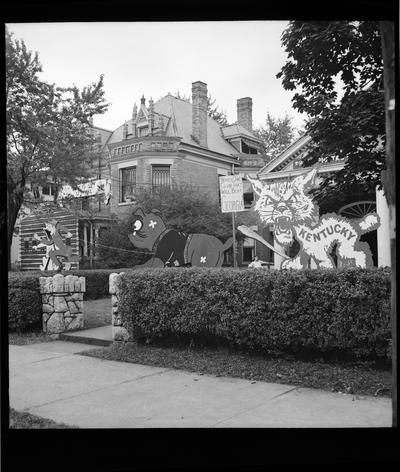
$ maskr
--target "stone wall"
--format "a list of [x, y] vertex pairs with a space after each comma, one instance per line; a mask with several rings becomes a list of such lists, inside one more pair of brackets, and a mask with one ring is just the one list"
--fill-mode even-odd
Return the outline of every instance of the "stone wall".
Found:
[[52, 277], [40, 277], [39, 280], [42, 299], [42, 309], [43, 331], [48, 334], [58, 334], [65, 331], [81, 329], [84, 327], [83, 306], [83, 294], [86, 290], [85, 283], [85, 278], [71, 275], [56, 274]]
[[131, 339], [129, 334], [127, 330], [123, 327], [121, 319], [118, 314], [119, 298], [119, 293], [118, 286], [119, 278], [124, 272], [119, 273], [114, 273], [110, 274], [109, 279], [109, 293], [111, 294], [112, 314], [112, 334], [113, 341], [130, 341]]

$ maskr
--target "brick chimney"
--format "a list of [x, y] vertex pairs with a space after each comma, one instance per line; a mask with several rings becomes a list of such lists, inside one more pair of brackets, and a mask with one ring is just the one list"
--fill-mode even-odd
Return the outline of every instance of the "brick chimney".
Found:
[[192, 83], [192, 134], [193, 138], [197, 141], [199, 145], [203, 147], [207, 147], [207, 84], [200, 81]]
[[237, 100], [237, 123], [245, 128], [250, 131], [252, 131], [252, 100], [250, 97], [246, 97]]

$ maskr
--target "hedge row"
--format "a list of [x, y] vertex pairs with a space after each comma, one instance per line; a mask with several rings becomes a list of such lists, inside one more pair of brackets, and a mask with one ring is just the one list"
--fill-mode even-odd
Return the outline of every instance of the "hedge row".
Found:
[[223, 341], [244, 348], [275, 352], [295, 352], [331, 353], [359, 358], [390, 357], [390, 271], [386, 269], [310, 270], [292, 271], [255, 271], [212, 269], [146, 269], [125, 274], [119, 282], [120, 296], [120, 306], [119, 311], [123, 324], [134, 338], [198, 338]]
[[9, 273], [8, 282], [8, 327], [10, 331], [24, 331], [41, 329], [42, 317], [41, 297], [39, 290], [39, 280], [37, 275], [27, 274], [17, 272], [15, 273]]

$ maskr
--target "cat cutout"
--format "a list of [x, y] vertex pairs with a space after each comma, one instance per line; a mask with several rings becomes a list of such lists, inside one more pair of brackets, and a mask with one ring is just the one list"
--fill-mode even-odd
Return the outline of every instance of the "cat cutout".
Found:
[[311, 259], [315, 262], [318, 268], [334, 268], [335, 264], [330, 253], [335, 244], [339, 267], [349, 266], [365, 268], [373, 265], [371, 252], [368, 243], [359, 241], [360, 236], [365, 233], [376, 229], [380, 224], [379, 216], [375, 212], [366, 215], [358, 220], [344, 218], [334, 213], [328, 213], [319, 217], [319, 208], [307, 193], [315, 186], [316, 168], [290, 181], [265, 184], [258, 180], [247, 177], [258, 197], [254, 209], [259, 215], [263, 223], [267, 225], [273, 225], [273, 231], [276, 242], [284, 248], [288, 248], [296, 238], [300, 246], [299, 253], [294, 258], [283, 260], [280, 267], [286, 269], [291, 268], [295, 269], [308, 268]]
[[224, 252], [233, 244], [233, 238], [229, 238], [224, 244], [217, 238], [211, 235], [196, 233], [190, 234], [167, 228], [163, 220], [159, 215], [157, 210], [146, 213], [140, 208], [136, 210], [134, 215], [133, 232], [128, 235], [129, 239], [136, 248], [143, 249], [147, 249], [154, 252], [154, 256], [144, 264], [138, 267], [221, 267], [224, 259]]

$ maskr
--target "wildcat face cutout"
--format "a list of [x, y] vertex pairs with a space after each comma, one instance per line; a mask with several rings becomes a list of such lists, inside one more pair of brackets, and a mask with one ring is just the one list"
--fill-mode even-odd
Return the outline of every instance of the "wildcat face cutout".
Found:
[[290, 246], [295, 239], [299, 242], [300, 248], [298, 255], [291, 259], [282, 261], [281, 268], [307, 268], [311, 257], [319, 268], [334, 268], [335, 264], [330, 254], [333, 246], [337, 246], [337, 257], [340, 267], [348, 266], [367, 267], [372, 265], [372, 258], [368, 243], [359, 241], [359, 237], [364, 233], [376, 229], [380, 224], [379, 216], [375, 213], [368, 214], [359, 220], [350, 220], [331, 213], [319, 217], [319, 208], [308, 194], [309, 190], [314, 186], [317, 173], [317, 169], [313, 169], [307, 173], [299, 176], [292, 181], [263, 184], [258, 180], [247, 177], [251, 183], [255, 192], [259, 197], [254, 207], [264, 223], [273, 225], [274, 236], [277, 243], [284, 247]]
[[315, 185], [316, 170], [314, 169], [306, 175], [302, 175], [290, 182], [263, 184], [258, 180], [248, 178], [252, 185], [256, 193], [259, 197], [255, 205], [254, 210], [258, 212], [262, 221], [266, 224], [273, 224], [275, 236], [278, 242], [283, 246], [287, 246], [292, 243], [294, 235], [294, 225], [298, 223], [311, 223], [317, 220], [319, 212], [318, 207], [306, 193]]

